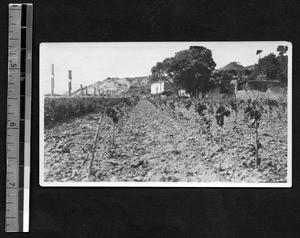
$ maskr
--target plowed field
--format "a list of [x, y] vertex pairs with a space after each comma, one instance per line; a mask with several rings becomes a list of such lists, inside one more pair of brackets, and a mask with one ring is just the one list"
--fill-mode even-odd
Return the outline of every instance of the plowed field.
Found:
[[[272, 115], [271, 119], [264, 114], [262, 118], [258, 133], [262, 148], [258, 151], [261, 162], [259, 167], [255, 168], [254, 144], [255, 140], [254, 129], [248, 127], [243, 120], [243, 111], [226, 117], [223, 128], [218, 126], [212, 116], [211, 136], [201, 133], [201, 122], [194, 110], [176, 106], [174, 111], [167, 107], [163, 108], [157, 108], [147, 100], [142, 100], [123, 117], [116, 126], [115, 135], [115, 147], [112, 146], [112, 124], [111, 119], [104, 116], [100, 129], [90, 181], [109, 181], [116, 182], [120, 181], [143, 182], [276, 182], [286, 182], [287, 178], [287, 120], [285, 114], [280, 121], [276, 115]], [[44, 181], [59, 182], [78, 182], [87, 180], [89, 163], [91, 156], [98, 120], [101, 114], [90, 114], [90, 115], [65, 122], [45, 131], [44, 164]]]

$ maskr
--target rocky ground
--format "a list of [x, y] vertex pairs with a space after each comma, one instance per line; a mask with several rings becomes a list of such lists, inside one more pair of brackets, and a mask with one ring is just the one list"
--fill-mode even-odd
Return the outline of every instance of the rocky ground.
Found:
[[[112, 145], [112, 124], [111, 119], [104, 117], [100, 129], [90, 181], [107, 181], [116, 182], [120, 181], [143, 182], [275, 182], [287, 182], [287, 126], [286, 115], [281, 116], [279, 120], [277, 115], [264, 115], [258, 132], [262, 147], [259, 151], [260, 166], [255, 169], [254, 129], [248, 127], [242, 118], [244, 113], [239, 112], [237, 116], [233, 114], [225, 119], [225, 124], [222, 128], [217, 125], [212, 116], [211, 136], [201, 133], [201, 121], [194, 111], [176, 106], [174, 113], [169, 107], [162, 110], [157, 108], [147, 100], [142, 100], [127, 113], [116, 126], [115, 135], [115, 146]], [[88, 170], [98, 121], [100, 114], [92, 114], [87, 116], [63, 123], [45, 131], [44, 170], [44, 178], [46, 182], [66, 182], [87, 181]]]

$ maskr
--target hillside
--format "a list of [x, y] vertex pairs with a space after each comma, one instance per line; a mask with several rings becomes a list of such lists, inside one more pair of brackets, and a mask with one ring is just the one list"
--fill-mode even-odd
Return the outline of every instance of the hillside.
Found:
[[247, 70], [251, 71], [254, 70], [255, 65], [244, 66], [240, 64], [237, 62], [232, 62], [228, 64], [221, 68], [215, 70], [218, 71], [229, 71], [234, 70], [236, 71]]
[[[115, 95], [119, 95], [124, 92], [128, 92], [129, 88], [132, 87], [141, 87], [149, 84], [149, 78], [148, 76], [144, 76], [142, 77], [138, 77], [128, 78], [130, 77], [120, 78], [116, 77], [112, 78], [109, 77], [102, 81], [98, 81], [92, 84], [87, 86], [88, 95], [89, 94], [93, 94], [94, 92], [94, 88], [96, 88], [98, 95], [98, 91], [102, 92], [110, 91], [114, 92]], [[80, 95], [80, 89], [75, 90], [77, 91], [72, 92], [73, 95]], [[85, 87], [86, 86], [84, 84], [83, 87]], [[85, 88], [84, 89], [84, 94], [85, 92]]]
[[243, 70], [245, 67], [237, 62], [232, 62], [223, 67], [217, 70], [220, 71], [226, 71], [235, 70], [235, 71], [239, 70]]
[[254, 70], [255, 66], [256, 65], [251, 65], [244, 67], [244, 68], [251, 71]]

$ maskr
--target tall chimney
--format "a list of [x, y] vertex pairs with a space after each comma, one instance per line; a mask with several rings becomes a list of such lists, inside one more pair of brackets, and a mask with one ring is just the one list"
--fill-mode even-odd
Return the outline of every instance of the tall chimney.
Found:
[[83, 96], [83, 88], [82, 84], [80, 84], [81, 96]]
[[51, 96], [54, 96], [54, 64], [52, 64], [51, 67]]
[[68, 70], [69, 78], [69, 83], [68, 81], [69, 88], [68, 93], [69, 91], [69, 98], [71, 96], [72, 84], [72, 70]]

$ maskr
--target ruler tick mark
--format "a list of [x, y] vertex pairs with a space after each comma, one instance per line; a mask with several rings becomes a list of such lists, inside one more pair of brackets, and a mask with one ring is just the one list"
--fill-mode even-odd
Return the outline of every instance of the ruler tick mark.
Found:
[[[6, 158], [7, 162], [6, 179], [6, 193], [7, 197], [6, 201], [6, 232], [20, 232], [28, 230], [28, 221], [26, 223], [25, 216], [28, 220], [28, 212], [29, 199], [28, 194], [24, 193], [24, 185], [27, 189], [29, 174], [24, 169], [24, 164], [30, 161], [29, 153], [24, 154], [24, 143], [22, 140], [30, 138], [30, 125], [21, 121], [25, 110], [26, 116], [26, 121], [31, 122], [31, 117], [26, 114], [31, 112], [31, 106], [27, 101], [27, 96], [31, 98], [31, 91], [32, 69], [31, 64], [32, 40], [32, 4], [9, 4], [8, 41], [8, 63], [7, 67], [8, 71], [7, 110], [7, 135], [6, 140], [7, 146], [6, 150], [7, 154]], [[25, 135], [15, 137], [18, 133], [18, 129]], [[19, 89], [19, 82], [26, 91]], [[25, 93], [26, 100], [23, 100], [22, 96]], [[20, 128], [14, 128], [20, 124]], [[14, 154], [17, 149], [16, 155]]]

